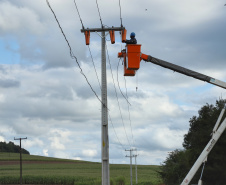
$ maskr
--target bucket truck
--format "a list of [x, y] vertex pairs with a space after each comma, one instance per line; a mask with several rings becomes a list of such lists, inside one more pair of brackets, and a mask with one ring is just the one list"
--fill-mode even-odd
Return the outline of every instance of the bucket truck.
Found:
[[[145, 54], [141, 53], [141, 45], [139, 44], [128, 44], [125, 49], [118, 53], [118, 57], [124, 59], [124, 76], [135, 76], [136, 72], [140, 67], [140, 61], [143, 60], [147, 62], [151, 62], [152, 63], [177, 72], [209, 83], [220, 87], [226, 89], [226, 83], [217, 79], [185, 68], [178, 65], [173, 64]], [[207, 159], [207, 157], [209, 153], [212, 149], [224, 131], [226, 127], [226, 117], [220, 126], [220, 122], [222, 118], [226, 108], [224, 107], [219, 117], [213, 130], [212, 138], [211, 139], [204, 149], [195, 163], [181, 184], [182, 185], [188, 185], [203, 162], [204, 163]], [[203, 184], [202, 183], [201, 178], [199, 181], [199, 185]]]

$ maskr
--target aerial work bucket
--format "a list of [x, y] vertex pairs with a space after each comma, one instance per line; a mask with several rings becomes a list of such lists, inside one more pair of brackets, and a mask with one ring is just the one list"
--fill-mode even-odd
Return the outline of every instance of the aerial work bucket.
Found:
[[123, 51], [118, 53], [118, 58], [123, 58], [124, 66], [124, 76], [135, 76], [135, 70], [131, 70], [127, 69], [127, 63], [126, 58], [127, 60], [126, 55], [126, 50], [121, 50]]
[[140, 60], [141, 50], [141, 45], [139, 44], [128, 44], [127, 46], [126, 44], [127, 50], [127, 56], [128, 60], [127, 65], [127, 69], [132, 70], [138, 70], [140, 67], [140, 62], [141, 58]]
[[126, 65], [127, 67], [126, 60], [125, 58], [124, 63], [124, 76], [135, 76], [135, 70], [131, 70], [127, 69]]

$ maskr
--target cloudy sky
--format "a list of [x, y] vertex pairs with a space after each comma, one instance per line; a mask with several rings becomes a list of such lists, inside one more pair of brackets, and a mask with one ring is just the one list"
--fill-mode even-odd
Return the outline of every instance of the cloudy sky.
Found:
[[[96, 97], [80, 72], [75, 60], [71, 59], [68, 46], [58, 26], [54, 17], [45, 0], [40, 1], [22, 0], [0, 0], [0, 141], [13, 141], [14, 137], [29, 137], [22, 144], [31, 154], [45, 156], [93, 161], [101, 161], [101, 104]], [[138, 164], [159, 164], [164, 161], [168, 153], [177, 148], [182, 148], [183, 137], [188, 131], [190, 118], [198, 114], [198, 110], [206, 103], [214, 104], [219, 97], [226, 98], [226, 93], [224, 89], [174, 72], [153, 64], [142, 62], [136, 77], [124, 77], [122, 64], [117, 57], [117, 53], [126, 46], [120, 42], [120, 34], [116, 32], [116, 42], [113, 46], [109, 40], [109, 35], [106, 36], [109, 58], [107, 62], [108, 104], [111, 121], [109, 119], [110, 163], [129, 163], [129, 159], [124, 156], [130, 154], [124, 150], [136, 146], [139, 156], [137, 160]], [[225, 47], [226, 39], [226, 9], [224, 0], [170, 0], [121, 0], [121, 11], [122, 23], [128, 31], [127, 39], [131, 31], [135, 32], [138, 43], [142, 45], [142, 52], [224, 81], [226, 81], [225, 65], [226, 57]], [[95, 33], [91, 33], [90, 46], [91, 56], [88, 48], [85, 44], [84, 34], [80, 31], [82, 26], [73, 0], [49, 0], [77, 59], [84, 73], [98, 96], [101, 96], [98, 80], [101, 76], [101, 37]], [[83, 23], [86, 28], [100, 28], [101, 24], [97, 5], [95, 0], [75, 0]], [[121, 26], [119, 0], [97, 0], [102, 22], [106, 26]], [[130, 104], [129, 111], [127, 102], [120, 92], [119, 85], [124, 96], [127, 92]], [[97, 72], [98, 79], [93, 66], [92, 58]], [[111, 75], [109, 61], [112, 69]]]

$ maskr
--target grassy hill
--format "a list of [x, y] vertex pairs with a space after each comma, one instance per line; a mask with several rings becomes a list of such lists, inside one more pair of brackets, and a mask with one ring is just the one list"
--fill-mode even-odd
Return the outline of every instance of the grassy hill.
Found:
[[[23, 184], [64, 184], [87, 185], [97, 185], [101, 184], [101, 163], [97, 163], [84, 161], [62, 159], [46, 157], [31, 155], [23, 154]], [[0, 184], [19, 184], [20, 165], [19, 164], [19, 154], [13, 153], [0, 153]], [[149, 165], [138, 165], [138, 185], [157, 185], [163, 183], [157, 173], [159, 166]], [[120, 184], [120, 181], [125, 182], [122, 184], [130, 185], [130, 166], [121, 164], [111, 164], [110, 169], [111, 183], [114, 185]], [[135, 168], [133, 171], [133, 181], [135, 185]]]

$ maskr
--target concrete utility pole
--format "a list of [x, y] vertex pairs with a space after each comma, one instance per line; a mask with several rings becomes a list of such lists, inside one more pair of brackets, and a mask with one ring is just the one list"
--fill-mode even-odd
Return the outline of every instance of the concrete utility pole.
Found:
[[128, 156], [126, 155], [125, 157], [130, 157], [130, 173], [131, 185], [133, 185], [132, 180], [132, 157], [134, 157], [134, 155], [132, 155], [132, 151], [136, 151], [136, 149], [131, 149], [127, 150], [124, 151], [130, 151], [130, 155]]
[[135, 159], [135, 165], [136, 177], [136, 185], [138, 183], [137, 176], [137, 163], [136, 159], [138, 155], [134, 155]]
[[22, 185], [22, 153], [21, 144], [21, 140], [26, 139], [27, 139], [27, 137], [25, 138], [14, 138], [14, 140], [20, 140], [20, 184]]
[[[108, 128], [108, 116], [107, 97], [107, 87], [106, 68], [106, 47], [105, 32], [108, 31], [121, 31], [125, 29], [124, 27], [119, 27], [105, 28], [104, 26], [101, 28], [85, 29], [81, 29], [81, 32], [87, 33], [94, 32], [101, 32], [101, 59], [102, 63], [101, 72], [101, 100], [102, 104], [101, 113], [101, 126], [102, 124], [101, 131], [101, 142], [102, 160], [102, 185], [110, 185], [109, 163], [109, 147]], [[89, 43], [90, 42], [86, 43], [88, 45]]]

